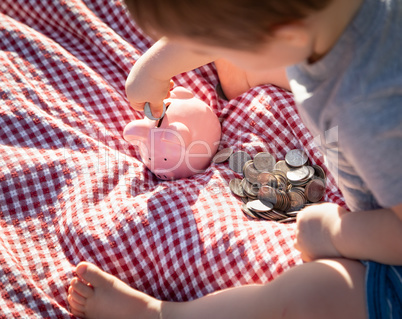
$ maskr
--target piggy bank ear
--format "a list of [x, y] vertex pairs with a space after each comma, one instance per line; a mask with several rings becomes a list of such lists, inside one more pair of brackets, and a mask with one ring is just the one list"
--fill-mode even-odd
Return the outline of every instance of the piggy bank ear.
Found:
[[182, 123], [177, 122], [175, 123], [171, 123], [168, 127], [163, 129], [164, 131], [163, 130], [162, 140], [166, 142], [171, 143], [178, 144], [184, 147], [185, 147], [191, 144], [191, 134], [188, 127]]
[[149, 130], [150, 130], [149, 123], [148, 123], [144, 120], [135, 120], [126, 125], [123, 132], [123, 137], [124, 139], [132, 144], [137, 145], [139, 144], [148, 138]]
[[190, 99], [194, 97], [194, 95], [192, 92], [185, 88], [180, 86], [176, 87], [170, 92], [170, 98], [175, 99]]

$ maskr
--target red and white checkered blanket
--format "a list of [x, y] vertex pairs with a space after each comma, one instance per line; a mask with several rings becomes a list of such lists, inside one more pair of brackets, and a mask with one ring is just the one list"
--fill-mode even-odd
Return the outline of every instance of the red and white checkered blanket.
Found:
[[[134, 62], [151, 44], [130, 19], [121, 0], [1, 0], [0, 7], [0, 233], [1, 318], [69, 318], [66, 291], [76, 264], [83, 260], [91, 261], [139, 290], [166, 300], [190, 300], [219, 289], [251, 283], [265, 283], [290, 267], [301, 262], [299, 254], [293, 247], [294, 225], [248, 219], [241, 211], [241, 202], [229, 191], [228, 182], [238, 175], [229, 169], [227, 164], [212, 164], [206, 171], [191, 178], [170, 182], [160, 182], [140, 163], [138, 150], [122, 139], [123, 128], [130, 121], [144, 116], [130, 108], [124, 90], [125, 80]], [[219, 99], [214, 89], [218, 79], [212, 64], [176, 77], [174, 83], [188, 88], [212, 106], [222, 124], [222, 148], [229, 146], [255, 155], [258, 151], [268, 151], [280, 159], [292, 148], [304, 148], [314, 163], [323, 164], [312, 137], [300, 121], [290, 94], [273, 86], [257, 87], [229, 102]], [[343, 203], [343, 199], [330, 176], [325, 200]]]

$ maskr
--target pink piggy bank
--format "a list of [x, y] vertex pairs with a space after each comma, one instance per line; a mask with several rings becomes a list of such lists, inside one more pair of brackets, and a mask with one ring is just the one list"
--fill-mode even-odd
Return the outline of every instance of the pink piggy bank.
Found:
[[155, 121], [146, 118], [130, 122], [125, 128], [123, 135], [124, 139], [139, 148], [141, 158], [146, 167], [160, 179], [169, 180], [189, 177], [197, 173], [203, 172], [210, 164], [212, 158], [215, 154], [219, 145], [221, 136], [221, 127], [218, 118], [211, 108], [204, 102], [194, 97], [193, 93], [182, 87], [177, 87], [171, 91], [170, 98], [165, 100], [165, 104], [168, 105], [165, 115], [161, 120]]

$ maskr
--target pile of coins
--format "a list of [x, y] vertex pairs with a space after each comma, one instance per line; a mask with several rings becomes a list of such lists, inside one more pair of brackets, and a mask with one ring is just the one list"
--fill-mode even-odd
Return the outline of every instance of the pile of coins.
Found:
[[230, 181], [229, 186], [232, 192], [243, 200], [242, 211], [251, 218], [259, 219], [272, 220], [280, 222], [290, 222], [296, 219], [297, 212], [306, 206], [320, 201], [325, 194], [326, 184], [326, 175], [324, 169], [318, 165], [311, 165], [307, 155], [303, 150], [299, 149], [292, 150], [287, 153], [284, 160], [277, 161], [274, 156], [267, 152], [263, 152], [256, 154], [253, 159], [248, 153], [241, 151], [235, 152], [230, 148], [226, 148], [217, 153], [213, 159], [213, 163], [222, 163], [229, 160], [229, 167], [236, 172], [243, 175], [243, 178], [235, 178]]

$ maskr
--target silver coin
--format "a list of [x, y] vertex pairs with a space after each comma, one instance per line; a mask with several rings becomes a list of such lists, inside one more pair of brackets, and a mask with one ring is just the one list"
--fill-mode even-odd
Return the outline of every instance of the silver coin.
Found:
[[287, 171], [291, 170], [290, 169], [289, 167], [287, 170], [286, 168], [286, 174], [284, 171], [280, 170], [274, 169], [272, 173], [273, 174], [277, 177], [281, 177], [285, 179], [287, 178], [286, 175]]
[[245, 197], [241, 197], [241, 201], [245, 204], [247, 204], [248, 201], [250, 201], [248, 197], [247, 196]]
[[243, 171], [244, 164], [248, 161], [251, 160], [251, 156], [247, 153], [243, 151], [238, 151], [234, 153], [229, 157], [229, 167], [234, 171], [241, 174]]
[[324, 180], [326, 179], [326, 175], [325, 170], [321, 167], [322, 166], [316, 165], [311, 166], [314, 168], [315, 172], [315, 176], [316, 176], [323, 179]]
[[255, 198], [258, 196], [259, 186], [258, 184], [253, 184], [248, 182], [246, 178], [244, 178], [241, 183], [241, 185], [245, 193], [248, 197]]
[[241, 208], [243, 212], [244, 213], [248, 216], [254, 219], [258, 219], [258, 215], [257, 217], [250, 209], [248, 209], [246, 204], [243, 204], [241, 207]]
[[246, 167], [254, 162], [253, 161], [251, 158], [250, 160], [246, 161], [243, 166], [243, 171], [242, 172], [244, 177], [245, 173], [246, 172], [244, 172]]
[[275, 221], [275, 216], [272, 212], [274, 211], [272, 210], [265, 212], [256, 212], [255, 214], [259, 216], [261, 220], [262, 219], [271, 221]]
[[306, 166], [300, 166], [302, 167], [294, 168], [290, 169], [287, 173], [287, 177], [289, 181], [293, 182], [297, 182], [301, 181], [305, 179], [309, 176], [310, 171], [309, 170]]
[[240, 197], [246, 197], [246, 195], [244, 192], [243, 188], [241, 184], [242, 180], [240, 179], [234, 178], [236, 179], [232, 179], [229, 183], [229, 187], [232, 192], [236, 195]]
[[307, 167], [309, 171], [309, 175], [308, 175], [307, 179], [310, 179], [308, 180], [312, 179], [315, 174], [315, 169], [311, 166], [305, 166]]
[[294, 222], [298, 219], [295, 217], [290, 217], [277, 221], [280, 223], [285, 223]]
[[254, 165], [257, 170], [261, 172], [272, 172], [276, 163], [276, 160], [274, 156], [267, 152], [260, 152], [254, 156]]
[[286, 173], [289, 171], [290, 167], [287, 165], [286, 161], [282, 160], [281, 160], [277, 162], [274, 167], [274, 170], [283, 172], [285, 175], [286, 177]]
[[292, 167], [300, 167], [308, 163], [308, 157], [307, 155], [303, 150], [299, 149], [295, 149], [288, 152], [285, 157], [285, 160], [288, 165]]
[[267, 201], [275, 205], [277, 202], [277, 190], [274, 188], [265, 185], [260, 188], [258, 194], [258, 199], [262, 200], [263, 201]]
[[272, 210], [273, 206], [273, 204], [269, 202], [266, 201], [264, 202], [260, 200], [252, 200], [254, 201], [250, 201], [246, 204], [248, 209], [252, 210], [254, 212], [266, 212]]
[[282, 211], [277, 209], [273, 209], [270, 213], [274, 216], [275, 216], [275, 219], [281, 219], [289, 217]]
[[307, 178], [304, 179], [299, 181], [290, 181], [291, 185], [293, 186], [302, 187], [306, 185], [309, 181], [309, 179]]
[[233, 153], [233, 149], [231, 148], [225, 148], [216, 153], [212, 160], [212, 162], [218, 164], [218, 163], [222, 163], [228, 160], [229, 158]]
[[277, 210], [273, 209], [273, 210], [267, 212], [261, 213], [258, 214], [265, 218], [266, 219], [273, 221], [278, 221], [282, 219], [286, 218], [288, 217], [284, 214], [283, 214]]
[[164, 102], [163, 103], [163, 110], [161, 116], [158, 118], [157, 118], [153, 116], [151, 111], [149, 102], [146, 102], [144, 108], [144, 112], [146, 117], [151, 120], [159, 120], [163, 118], [165, 114], [166, 110], [166, 106]]
[[286, 216], [287, 215], [290, 217], [297, 217], [297, 213], [298, 215], [299, 211], [292, 211], [290, 212], [286, 212]]
[[244, 165], [243, 169], [243, 173], [248, 182], [252, 184], [256, 184], [258, 183], [258, 179], [259, 173], [254, 166], [253, 161], [249, 161]]

